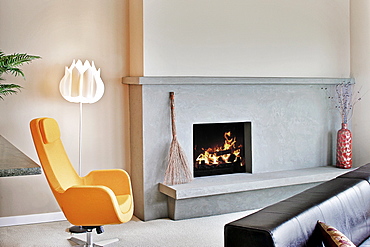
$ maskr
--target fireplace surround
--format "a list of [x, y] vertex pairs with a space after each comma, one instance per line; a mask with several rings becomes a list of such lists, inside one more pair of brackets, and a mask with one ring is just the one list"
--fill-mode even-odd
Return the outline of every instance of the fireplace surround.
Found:
[[[330, 166], [333, 162], [334, 139], [336, 131], [340, 126], [339, 114], [334, 110], [322, 87], [331, 87], [343, 81], [354, 80], [349, 78], [262, 78], [240, 77], [124, 77], [123, 82], [129, 89], [131, 141], [131, 173], [135, 204], [135, 215], [141, 219], [146, 220], [168, 217], [176, 219], [201, 216], [202, 212], [191, 214], [187, 212], [174, 217], [177, 205], [188, 211], [191, 204], [192, 210], [213, 200], [219, 200], [222, 195], [227, 205], [251, 203], [251, 207], [257, 208], [281, 199], [315, 184], [332, 178], [345, 171]], [[241, 174], [221, 175], [221, 179], [213, 178], [205, 181], [204, 177], [196, 178], [189, 184], [174, 186], [166, 186], [162, 184], [166, 167], [166, 160], [171, 140], [170, 114], [168, 92], [176, 92], [176, 119], [178, 139], [190, 162], [193, 156], [193, 123], [248, 122], [253, 123], [252, 136], [252, 166], [249, 173]], [[273, 198], [261, 206], [240, 198], [250, 197], [255, 200], [259, 196]], [[203, 215], [223, 213], [223, 210], [212, 210]], [[243, 210], [247, 208], [230, 207], [228, 212]], [[214, 106], [210, 112], [204, 101]], [[281, 174], [292, 174], [286, 178]], [[268, 187], [274, 183], [276, 188]], [[250, 187], [246, 192], [245, 185]], [[260, 182], [256, 181], [262, 176]], [[227, 176], [232, 176], [230, 180]]]

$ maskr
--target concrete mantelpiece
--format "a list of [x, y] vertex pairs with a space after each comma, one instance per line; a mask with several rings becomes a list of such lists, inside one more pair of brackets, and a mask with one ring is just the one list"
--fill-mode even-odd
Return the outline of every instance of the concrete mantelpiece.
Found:
[[253, 151], [252, 170], [254, 174], [316, 167], [329, 165], [333, 163], [333, 140], [336, 131], [340, 126], [339, 114], [332, 108], [322, 87], [328, 87], [350, 79], [346, 78], [271, 78], [217, 77], [125, 77], [122, 82], [130, 86], [131, 163], [131, 172], [135, 202], [135, 215], [144, 220], [168, 217], [167, 202], [166, 196], [158, 191], [158, 184], [163, 182], [164, 174], [167, 165], [166, 160], [171, 140], [171, 134], [169, 100], [169, 92], [175, 92], [175, 107], [178, 138], [191, 164], [192, 150], [192, 124], [197, 123], [207, 123], [251, 121], [253, 126], [252, 141]]

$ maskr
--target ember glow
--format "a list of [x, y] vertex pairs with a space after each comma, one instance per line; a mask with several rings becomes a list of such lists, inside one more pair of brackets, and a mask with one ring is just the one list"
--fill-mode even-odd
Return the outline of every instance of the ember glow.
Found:
[[224, 133], [224, 144], [221, 146], [212, 147], [206, 149], [202, 147], [202, 152], [196, 159], [195, 166], [203, 164], [204, 165], [208, 165], [217, 166], [222, 164], [233, 163], [241, 160], [241, 151], [242, 145], [236, 146], [236, 137], [233, 137], [231, 132], [229, 131]]

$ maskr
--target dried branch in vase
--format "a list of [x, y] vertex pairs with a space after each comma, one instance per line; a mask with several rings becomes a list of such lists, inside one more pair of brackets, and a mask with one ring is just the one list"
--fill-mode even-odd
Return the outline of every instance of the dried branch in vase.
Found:
[[[327, 97], [335, 102], [335, 108], [338, 109], [341, 115], [342, 123], [347, 124], [348, 122], [352, 117], [355, 104], [362, 99], [363, 95], [361, 97], [360, 92], [360, 90], [355, 91], [354, 88], [354, 84], [350, 82], [343, 82], [341, 83], [336, 85], [335, 90], [335, 92], [336, 96], [332, 96], [330, 95]], [[328, 88], [321, 88], [325, 90], [326, 90], [327, 93]]]

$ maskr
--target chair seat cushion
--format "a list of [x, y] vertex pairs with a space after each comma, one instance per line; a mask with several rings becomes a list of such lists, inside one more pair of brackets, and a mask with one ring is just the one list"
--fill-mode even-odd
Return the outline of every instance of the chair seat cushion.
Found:
[[131, 201], [131, 195], [120, 195], [115, 197], [117, 197], [117, 200], [120, 207], [121, 212], [124, 213], [128, 212], [132, 206], [131, 203], [132, 199]]

